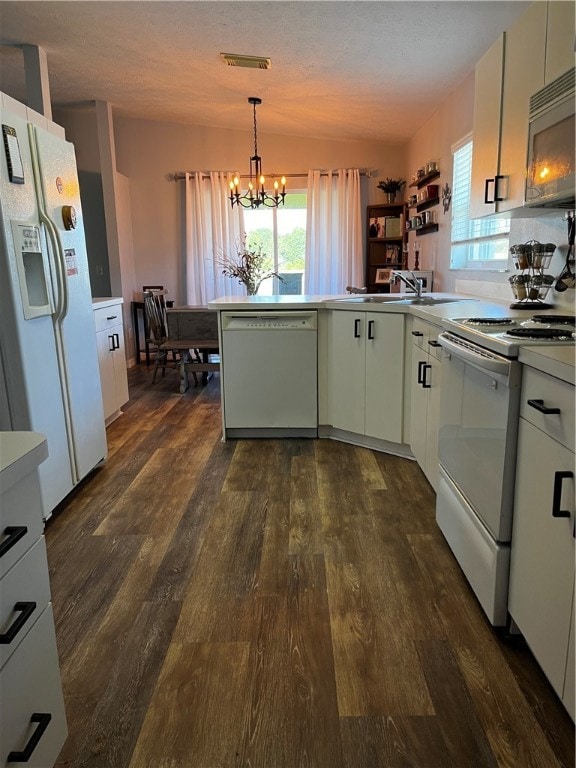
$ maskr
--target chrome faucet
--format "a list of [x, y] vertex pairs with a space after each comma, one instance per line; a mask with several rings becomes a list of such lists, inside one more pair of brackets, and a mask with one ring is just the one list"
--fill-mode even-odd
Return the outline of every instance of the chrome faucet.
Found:
[[398, 272], [392, 272], [392, 282], [396, 283], [399, 279], [400, 280], [405, 283], [405, 284], [411, 291], [415, 292], [418, 298], [422, 298], [423, 281], [415, 276], [413, 271], [409, 271], [412, 276], [412, 280], [409, 279], [402, 274]]

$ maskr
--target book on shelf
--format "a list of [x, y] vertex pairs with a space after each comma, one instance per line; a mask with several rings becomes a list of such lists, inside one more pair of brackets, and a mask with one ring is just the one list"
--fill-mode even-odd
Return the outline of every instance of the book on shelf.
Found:
[[386, 237], [402, 237], [402, 220], [401, 216], [386, 216], [385, 219], [385, 233]]

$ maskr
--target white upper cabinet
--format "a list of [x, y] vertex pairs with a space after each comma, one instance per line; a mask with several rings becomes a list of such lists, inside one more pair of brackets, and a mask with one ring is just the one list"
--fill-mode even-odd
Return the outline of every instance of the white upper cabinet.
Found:
[[574, 65], [574, 4], [570, 2], [534, 2], [518, 20], [514, 26], [497, 40], [476, 66], [473, 135], [472, 191], [470, 213], [472, 219], [496, 213], [505, 214], [522, 208], [524, 203], [529, 109], [529, 101], [532, 94]]

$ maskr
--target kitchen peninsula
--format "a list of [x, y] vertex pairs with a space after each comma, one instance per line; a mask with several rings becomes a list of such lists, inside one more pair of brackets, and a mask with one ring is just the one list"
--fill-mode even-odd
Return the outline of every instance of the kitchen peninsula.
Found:
[[[239, 318], [266, 318], [267, 324], [286, 317], [287, 313], [314, 312], [317, 337], [317, 436], [330, 437], [413, 458], [410, 446], [410, 407], [411, 346], [414, 321], [428, 323], [439, 332], [444, 321], [452, 318], [476, 316], [526, 318], [526, 313], [510, 309], [509, 302], [481, 299], [470, 295], [450, 293], [435, 293], [425, 295], [420, 303], [412, 294], [397, 294], [386, 296], [348, 295], [223, 297], [210, 302], [210, 307], [218, 312], [222, 371], [222, 412], [224, 437], [237, 436], [236, 432], [228, 435], [226, 383], [233, 361], [226, 358], [230, 345], [223, 344], [223, 323], [232, 316]], [[289, 380], [277, 384], [288, 391], [303, 390], [299, 382], [303, 369], [302, 360], [293, 359]], [[260, 380], [268, 363], [264, 356], [255, 356], [251, 376], [244, 384], [246, 391]], [[267, 429], [251, 436], [291, 436], [287, 425], [270, 422]], [[254, 336], [254, 347], [261, 343], [263, 335]], [[379, 340], [385, 347], [375, 348]], [[554, 310], [547, 310], [545, 314], [554, 314]]]

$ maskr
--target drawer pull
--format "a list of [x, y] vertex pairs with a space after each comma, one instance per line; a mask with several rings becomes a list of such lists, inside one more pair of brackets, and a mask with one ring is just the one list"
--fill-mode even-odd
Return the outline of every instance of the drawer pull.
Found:
[[412, 331], [411, 334], [416, 337], [423, 337], [424, 334], [422, 332], [418, 331]]
[[116, 319], [118, 317], [115, 315], [111, 316], [107, 316], [106, 320], [108, 321]]
[[442, 347], [441, 343], [435, 340], [429, 340], [428, 343], [431, 346], [437, 348]]
[[0, 545], [0, 557], [4, 556], [9, 551], [28, 531], [27, 526], [9, 526], [4, 529], [3, 534], [7, 536]]
[[550, 408], [544, 405], [544, 401], [541, 399], [534, 399], [526, 401], [529, 406], [546, 415], [555, 414], [559, 414], [561, 413], [560, 409], [556, 407]]
[[28, 762], [47, 728], [53, 716], [49, 713], [33, 713], [30, 719], [30, 723], [38, 723], [38, 727], [34, 731], [25, 747], [23, 751], [12, 751], [8, 754], [7, 763]]
[[15, 620], [5, 633], [0, 634], [0, 644], [10, 644], [15, 638], [20, 631], [34, 612], [37, 606], [36, 602], [17, 602], [14, 606], [14, 610], [21, 613]]
[[553, 495], [552, 516], [556, 518], [570, 518], [570, 511], [560, 509], [561, 503], [562, 487], [563, 479], [574, 478], [574, 473], [570, 471], [556, 471], [554, 476]]

